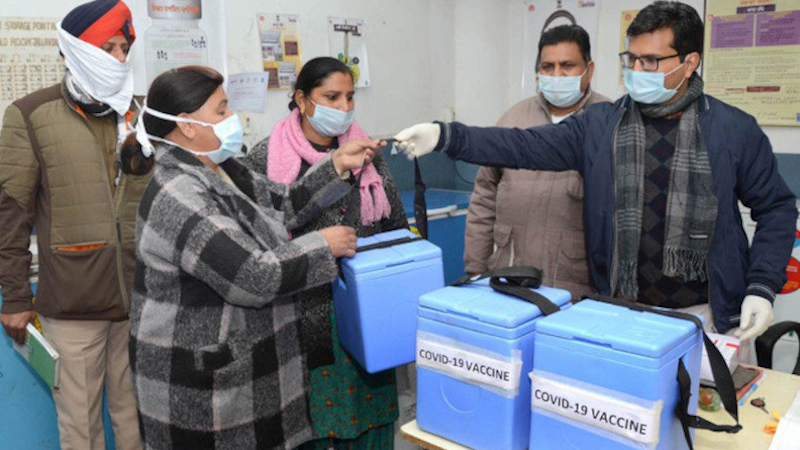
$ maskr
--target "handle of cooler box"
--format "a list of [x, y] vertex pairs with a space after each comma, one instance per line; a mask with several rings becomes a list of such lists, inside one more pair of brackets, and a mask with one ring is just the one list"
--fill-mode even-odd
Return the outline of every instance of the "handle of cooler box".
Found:
[[560, 311], [560, 307], [541, 294], [530, 290], [532, 288], [538, 288], [541, 284], [541, 270], [532, 266], [512, 266], [488, 271], [475, 278], [466, 275], [453, 282], [450, 286], [460, 286], [472, 283], [490, 277], [490, 286], [497, 291], [526, 301], [538, 307], [545, 316]]
[[[427, 214], [424, 195], [425, 187], [420, 175], [418, 161], [415, 157], [415, 215], [417, 222], [417, 227], [423, 237], [405, 237], [383, 242], [357, 247], [356, 252], [361, 252], [390, 247], [396, 245], [427, 239]], [[348, 219], [344, 222], [355, 229], [357, 227], [355, 210], [359, 207], [360, 195], [351, 195], [349, 199], [348, 209], [351, 213]], [[358, 190], [364, 171], [362, 170], [355, 178], [354, 184]], [[422, 213], [425, 217], [417, 216], [417, 202], [421, 202]], [[341, 268], [341, 261], [338, 261], [339, 271], [339, 277], [344, 278], [343, 272]], [[420, 228], [420, 221], [424, 221], [424, 228]]]
[[425, 194], [426, 187], [422, 178], [418, 161], [418, 158], [414, 158], [415, 181], [414, 204], [414, 208], [415, 226], [423, 239], [428, 239], [428, 218]]
[[[396, 245], [419, 241], [424, 240], [419, 237], [403, 237], [387, 241], [357, 247], [356, 252], [358, 253], [384, 248], [391, 247]], [[337, 262], [339, 277], [344, 280], [344, 273], [341, 266], [341, 258]]]
[[357, 247], [356, 252], [358, 253], [384, 248], [391, 247], [397, 245], [424, 240], [420, 237], [404, 237], [386, 241]]
[[682, 426], [687, 443], [690, 450], [694, 449], [689, 428], [704, 429], [717, 432], [737, 433], [742, 428], [739, 422], [737, 401], [732, 376], [723, 357], [717, 348], [704, 331], [702, 321], [695, 315], [672, 310], [663, 310], [627, 300], [601, 295], [595, 295], [587, 298], [642, 312], [647, 312], [690, 321], [703, 333], [703, 341], [717, 389], [725, 409], [736, 421], [736, 425], [719, 425], [697, 416], [689, 414], [689, 404], [691, 396], [691, 378], [682, 360], [679, 359], [677, 378], [679, 385], [680, 397], [675, 412]]
[[[420, 236], [424, 239], [428, 239], [428, 217], [425, 196], [426, 187], [422, 178], [417, 157], [414, 159], [415, 171], [414, 215], [415, 217], [415, 224]], [[360, 206], [360, 194], [357, 195], [351, 194], [349, 198], [348, 207], [350, 214], [344, 221], [346, 225], [357, 228], [357, 216], [355, 213]], [[364, 171], [362, 169], [354, 179], [354, 184], [358, 193]]]

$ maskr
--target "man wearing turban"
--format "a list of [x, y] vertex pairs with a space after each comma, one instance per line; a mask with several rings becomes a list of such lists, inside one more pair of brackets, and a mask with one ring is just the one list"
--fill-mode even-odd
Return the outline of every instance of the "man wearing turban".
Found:
[[[123, 174], [117, 168], [119, 142], [127, 135], [136, 112], [133, 100], [133, 81], [128, 52], [136, 37], [129, 8], [120, 0], [96, 0], [73, 9], [57, 27], [59, 47], [67, 69], [63, 82], [20, 98], [6, 109], [0, 134], [0, 238], [0, 283], [3, 301], [0, 317], [5, 333], [21, 344], [25, 339], [27, 326], [38, 313], [44, 336], [59, 354], [60, 367], [54, 393], [62, 449], [105, 449], [102, 410], [104, 388], [118, 450], [142, 449], [128, 353], [129, 329], [128, 316], [135, 261], [133, 242], [137, 207], [149, 177]], [[28, 278], [32, 256], [29, 247], [33, 230], [38, 242], [39, 277], [35, 300]]]

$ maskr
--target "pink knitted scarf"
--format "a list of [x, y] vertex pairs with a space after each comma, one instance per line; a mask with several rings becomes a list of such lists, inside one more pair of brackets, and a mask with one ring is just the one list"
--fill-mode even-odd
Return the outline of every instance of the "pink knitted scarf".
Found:
[[[279, 122], [272, 131], [269, 141], [267, 164], [267, 177], [273, 181], [286, 184], [295, 182], [299, 176], [302, 160], [312, 166], [325, 157], [327, 153], [319, 152], [313, 148], [301, 129], [301, 119], [299, 109], [295, 108], [289, 116]], [[383, 186], [383, 180], [374, 165], [370, 164], [361, 169], [352, 170], [356, 177], [363, 170], [360, 181], [361, 213], [361, 223], [365, 226], [369, 226], [383, 218], [389, 218], [391, 208]], [[350, 140], [359, 139], [370, 139], [357, 123], [353, 122], [349, 129], [342, 135], [338, 137], [340, 147]]]

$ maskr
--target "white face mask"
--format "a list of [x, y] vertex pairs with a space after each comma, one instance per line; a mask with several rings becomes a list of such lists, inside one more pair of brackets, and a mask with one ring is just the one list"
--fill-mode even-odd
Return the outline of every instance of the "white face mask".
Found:
[[320, 105], [309, 99], [315, 107], [314, 116], [306, 116], [313, 128], [323, 136], [334, 137], [340, 136], [348, 130], [354, 121], [354, 110], [345, 112], [329, 107]]
[[684, 76], [675, 88], [670, 89], [665, 87], [665, 77], [673, 73], [685, 65], [685, 61], [668, 73], [654, 72], [635, 71], [629, 68], [624, 68], [624, 82], [631, 98], [637, 102], [647, 104], [661, 104], [674, 97], [686, 79]]
[[548, 102], [557, 107], [564, 108], [572, 106], [576, 103], [583, 97], [584, 93], [581, 89], [581, 84], [583, 76], [588, 72], [588, 66], [581, 75], [575, 76], [555, 76], [539, 75], [539, 89]]
[[109, 105], [118, 114], [123, 116], [128, 112], [133, 96], [133, 77], [131, 66], [130, 57], [123, 63], [100, 48], [77, 38], [63, 29], [60, 22], [57, 26], [58, 30], [58, 42], [60, 50], [64, 57], [65, 64], [79, 85], [91, 96], [99, 102]]
[[[230, 158], [236, 156], [240, 153], [243, 143], [243, 131], [238, 116], [234, 114], [227, 118], [215, 124], [211, 124], [188, 118], [171, 115], [151, 109], [146, 104], [141, 109], [136, 126], [136, 137], [142, 148], [142, 152], [146, 158], [153, 154], [153, 146], [150, 140], [166, 143], [182, 149], [197, 156], [204, 156], [216, 164], [220, 164]], [[170, 140], [147, 134], [142, 116], [146, 113], [161, 119], [176, 122], [192, 123], [207, 127], [211, 127], [220, 143], [220, 148], [209, 152], [197, 152], [181, 146]]]

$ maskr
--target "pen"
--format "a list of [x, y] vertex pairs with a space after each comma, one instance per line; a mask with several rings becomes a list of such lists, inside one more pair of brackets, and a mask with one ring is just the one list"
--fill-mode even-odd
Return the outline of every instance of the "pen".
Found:
[[755, 390], [757, 388], [759, 383], [756, 382], [747, 390], [739, 402], [740, 406], [744, 405], [747, 399]]

